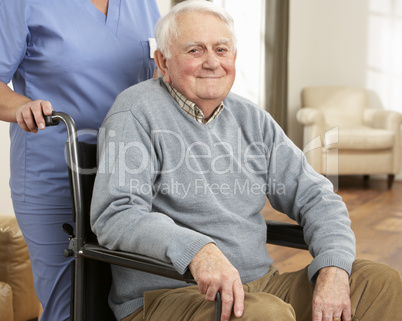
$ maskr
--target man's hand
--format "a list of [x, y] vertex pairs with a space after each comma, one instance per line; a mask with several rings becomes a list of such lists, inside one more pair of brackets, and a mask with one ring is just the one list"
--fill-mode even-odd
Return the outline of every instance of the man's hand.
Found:
[[47, 115], [47, 116], [51, 114], [53, 109], [51, 104], [47, 101], [39, 100], [34, 100], [36, 101], [31, 101], [19, 107], [16, 112], [16, 120], [20, 127], [27, 132], [31, 132], [35, 133], [40, 129], [45, 129], [45, 121], [42, 114]]
[[194, 257], [189, 266], [191, 272], [200, 290], [201, 294], [205, 294], [205, 299], [209, 301], [214, 301], [217, 292], [220, 291], [222, 300], [222, 310], [221, 321], [225, 321], [229, 320], [233, 309], [236, 317], [241, 317], [244, 310], [244, 292], [242, 283], [238, 272], [215, 244], [209, 243], [202, 248]]
[[337, 267], [328, 267], [320, 270], [317, 278], [313, 296], [312, 311], [312, 321], [332, 321], [337, 318], [343, 321], [351, 321], [351, 313], [350, 290], [347, 272]]

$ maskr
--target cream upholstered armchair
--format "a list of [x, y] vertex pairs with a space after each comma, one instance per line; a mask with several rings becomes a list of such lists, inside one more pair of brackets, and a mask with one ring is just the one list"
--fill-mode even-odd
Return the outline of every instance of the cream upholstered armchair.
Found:
[[388, 187], [391, 188], [395, 175], [399, 173], [401, 160], [400, 131], [402, 120], [402, 115], [396, 112], [373, 108], [369, 108], [369, 92], [365, 89], [349, 87], [327, 87], [321, 86], [304, 88], [301, 95], [302, 107], [297, 114], [297, 121], [304, 125], [303, 144], [305, 153], [308, 161], [316, 171], [324, 175], [362, 175], [367, 179], [369, 175], [384, 174], [388, 175]]
[[39, 301], [35, 293], [30, 259], [26, 242], [18, 225], [15, 216], [3, 215], [0, 214], [0, 321], [31, 321], [38, 320], [41, 310]]

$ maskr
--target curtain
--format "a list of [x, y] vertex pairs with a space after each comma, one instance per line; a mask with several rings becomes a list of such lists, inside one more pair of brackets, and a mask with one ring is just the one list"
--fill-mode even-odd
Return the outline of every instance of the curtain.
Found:
[[267, 0], [265, 10], [265, 38], [265, 95], [266, 109], [282, 128], [287, 133], [287, 112], [288, 108], [287, 103], [288, 65], [288, 43], [289, 21], [289, 0]]

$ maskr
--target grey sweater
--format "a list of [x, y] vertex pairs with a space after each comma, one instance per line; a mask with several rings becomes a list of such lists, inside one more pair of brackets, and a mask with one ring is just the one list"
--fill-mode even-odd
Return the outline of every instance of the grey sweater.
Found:
[[[326, 266], [337, 266], [350, 273], [355, 256], [355, 241], [346, 207], [339, 196], [333, 193], [330, 182], [313, 171], [306, 161], [304, 155], [286, 136], [270, 115], [249, 101], [232, 93], [224, 100], [225, 107], [219, 117], [206, 125], [198, 123], [183, 111], [168, 93], [161, 80], [153, 79], [131, 87], [119, 95], [107, 116], [99, 133], [99, 167], [94, 189], [91, 216], [91, 223], [100, 243], [109, 248], [144, 254], [173, 264], [179, 273], [184, 273], [195, 254], [207, 243], [214, 242], [238, 270], [243, 282], [255, 280], [266, 274], [273, 263], [265, 248], [266, 228], [261, 212], [267, 197], [274, 208], [286, 214], [304, 227], [306, 241], [314, 259], [308, 268], [311, 281], [319, 269]], [[114, 266], [112, 266], [113, 284], [109, 298], [111, 306], [117, 318], [121, 319], [143, 305], [143, 291], [187, 286], [182, 282]]]

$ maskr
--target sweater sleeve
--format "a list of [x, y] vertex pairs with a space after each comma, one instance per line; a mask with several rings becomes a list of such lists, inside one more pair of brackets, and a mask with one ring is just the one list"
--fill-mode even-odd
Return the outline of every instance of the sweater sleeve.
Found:
[[[108, 248], [121, 250], [145, 255], [173, 264], [179, 273], [184, 273], [195, 254], [207, 243], [214, 242], [211, 238], [190, 229], [178, 225], [169, 216], [164, 213], [153, 211], [152, 202], [154, 195], [153, 187], [157, 176], [158, 160], [153, 152], [150, 133], [145, 130], [130, 111], [119, 111], [106, 118], [99, 135], [99, 166], [94, 188], [91, 210], [91, 226], [100, 244]], [[120, 104], [119, 99], [115, 104]]]
[[270, 180], [276, 182], [276, 186], [267, 197], [275, 209], [286, 214], [303, 226], [305, 240], [309, 246], [309, 250], [314, 258], [308, 269], [310, 281], [314, 282], [317, 273], [322, 267], [335, 266], [343, 269], [350, 274], [355, 255], [355, 239], [347, 209], [340, 196], [334, 193], [332, 184], [323, 176], [314, 171], [307, 161], [302, 151], [294, 145], [292, 141], [285, 135], [280, 127], [269, 117], [266, 134], [267, 146], [269, 146], [269, 167], [268, 172]]

